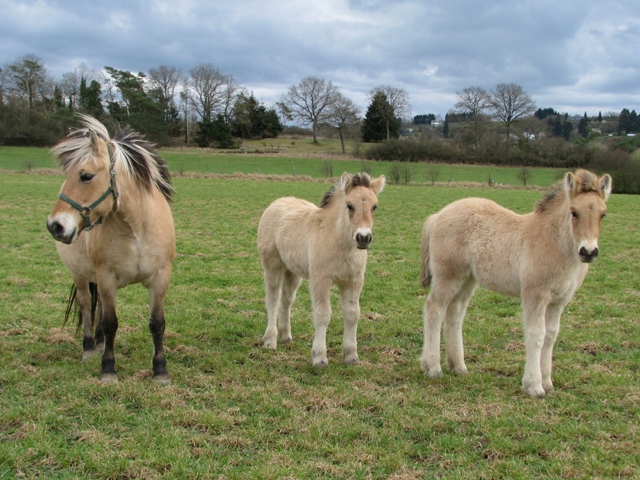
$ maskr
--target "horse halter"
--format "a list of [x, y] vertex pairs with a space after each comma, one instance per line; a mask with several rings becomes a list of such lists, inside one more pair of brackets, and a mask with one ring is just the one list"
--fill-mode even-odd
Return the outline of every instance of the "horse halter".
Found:
[[85, 224], [84, 231], [90, 231], [95, 226], [102, 223], [103, 218], [101, 215], [93, 224], [90, 220], [90, 213], [110, 195], [113, 194], [114, 200], [115, 202], [119, 196], [119, 193], [116, 187], [115, 178], [114, 155], [110, 144], [107, 144], [110, 159], [110, 163], [109, 167], [110, 171], [110, 185], [104, 193], [94, 202], [91, 205], [84, 207], [60, 192], [58, 198], [62, 200], [78, 211], [84, 220]]

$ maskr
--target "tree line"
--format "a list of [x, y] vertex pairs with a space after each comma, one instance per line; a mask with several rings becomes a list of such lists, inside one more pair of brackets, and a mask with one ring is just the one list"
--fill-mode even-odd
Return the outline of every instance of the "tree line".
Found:
[[[330, 81], [310, 75], [286, 89], [275, 106], [265, 106], [231, 75], [223, 73], [211, 63], [200, 63], [186, 73], [167, 65], [136, 73], [107, 66], [96, 72], [83, 65], [53, 80], [42, 60], [34, 55], [25, 55], [3, 66], [0, 72], [0, 144], [50, 146], [58, 140], [77, 122], [76, 112], [87, 113], [114, 127], [127, 125], [161, 145], [198, 145], [204, 147], [237, 148], [243, 139], [275, 138], [290, 121], [309, 127], [315, 143], [320, 134], [336, 135], [340, 139], [342, 152], [346, 153], [348, 141], [353, 142], [355, 153], [360, 142], [369, 143], [366, 156], [373, 159], [567, 167], [584, 166], [610, 152], [615, 156], [637, 150], [640, 119], [635, 110], [624, 109], [619, 113], [589, 118], [586, 113], [579, 121], [551, 108], [539, 108], [521, 85], [499, 82], [491, 92], [477, 86], [467, 87], [456, 93], [456, 103], [443, 119], [433, 113], [411, 116], [410, 96], [402, 89], [387, 85], [375, 86], [368, 94], [368, 105], [363, 116], [358, 106]], [[400, 136], [413, 140], [397, 142]]]

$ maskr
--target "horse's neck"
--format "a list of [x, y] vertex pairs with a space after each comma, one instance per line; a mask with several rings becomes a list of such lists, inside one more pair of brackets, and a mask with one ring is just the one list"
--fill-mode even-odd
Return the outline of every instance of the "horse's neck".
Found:
[[117, 206], [115, 206], [113, 214], [122, 222], [129, 226], [134, 233], [140, 234], [145, 224], [145, 216], [149, 211], [148, 203], [151, 199], [151, 197], [138, 190], [135, 186], [120, 192]]

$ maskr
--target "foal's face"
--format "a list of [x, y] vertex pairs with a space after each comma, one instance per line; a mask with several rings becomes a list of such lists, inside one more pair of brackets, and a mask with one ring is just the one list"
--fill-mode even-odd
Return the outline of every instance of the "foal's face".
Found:
[[597, 193], [591, 192], [578, 195], [571, 201], [570, 208], [570, 212], [573, 230], [574, 241], [578, 249], [578, 254], [582, 262], [590, 263], [598, 256], [598, 239], [601, 227], [602, 218], [605, 216], [606, 208], [605, 200]]
[[[106, 192], [110, 185], [109, 153], [105, 142], [97, 138], [92, 141], [93, 154], [91, 159], [86, 163], [80, 166], [70, 165], [66, 172], [66, 178], [59, 192], [64, 195], [82, 207], [89, 207], [95, 202]], [[86, 221], [78, 210], [59, 198], [47, 220], [47, 227], [56, 241], [69, 244], [76, 240], [86, 225]], [[111, 194], [88, 213], [91, 224], [105, 214], [112, 208], [114, 200]]]
[[378, 202], [377, 195], [373, 188], [365, 187], [354, 187], [345, 196], [346, 207], [351, 225], [354, 240], [358, 249], [367, 249], [370, 245], [372, 241], [372, 230], [374, 215]]

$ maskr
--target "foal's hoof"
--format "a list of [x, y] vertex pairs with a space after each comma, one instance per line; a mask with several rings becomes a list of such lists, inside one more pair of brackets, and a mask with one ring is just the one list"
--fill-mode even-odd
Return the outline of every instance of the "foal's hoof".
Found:
[[113, 373], [107, 373], [101, 375], [100, 380], [103, 384], [109, 384], [118, 383], [118, 379], [117, 374]]
[[171, 380], [168, 374], [163, 374], [159, 375], [155, 375], [153, 376], [153, 380], [157, 385], [166, 386], [170, 385], [171, 384]]
[[431, 378], [438, 378], [443, 376], [443, 372], [442, 372], [441, 368], [433, 368], [423, 367], [424, 374], [428, 377]]
[[266, 349], [275, 350], [277, 349], [277, 341], [274, 339], [264, 339], [263, 347]]
[[359, 363], [359, 358], [356, 353], [353, 355], [345, 356], [344, 361], [345, 364], [350, 365], [354, 365]]
[[317, 360], [313, 360], [312, 362], [312, 366], [316, 368], [324, 368], [328, 366], [328, 360], [324, 359], [319, 359]]
[[81, 359], [82, 364], [83, 363], [95, 356], [99, 354], [97, 353], [102, 353], [95, 349], [91, 349], [93, 350], [87, 350], [83, 351]]
[[531, 397], [534, 398], [543, 398], [547, 395], [546, 394], [545, 390], [540, 386], [536, 386], [538, 387], [534, 387], [524, 388], [525, 393]]

